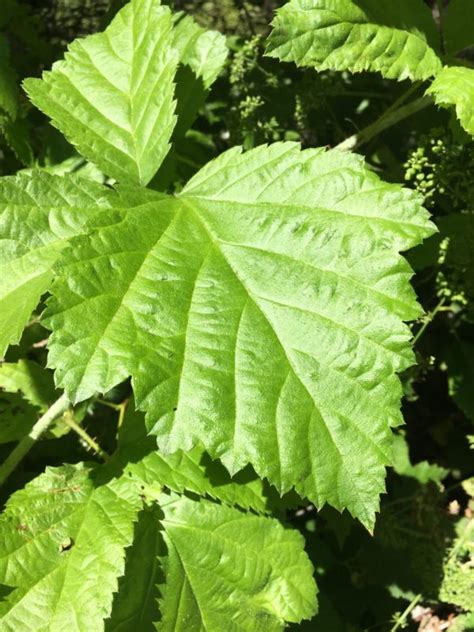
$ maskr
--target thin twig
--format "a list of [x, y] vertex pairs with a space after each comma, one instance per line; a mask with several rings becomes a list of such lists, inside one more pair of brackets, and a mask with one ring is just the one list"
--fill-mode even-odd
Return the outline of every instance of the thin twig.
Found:
[[423, 96], [410, 103], [395, 110], [390, 109], [386, 112], [377, 120], [373, 123], [335, 146], [337, 149], [352, 150], [356, 149], [363, 145], [382, 132], [410, 116], [425, 108], [433, 103], [432, 99], [427, 96]]
[[82, 438], [93, 451], [105, 461], [108, 461], [110, 457], [92, 437], [76, 422], [72, 413], [64, 414], [64, 423], [80, 437]]
[[433, 320], [436, 315], [442, 307], [446, 301], [446, 297], [443, 297], [436, 306], [425, 318], [425, 320], [422, 326], [415, 336], [412, 343], [413, 347], [416, 344], [423, 334], [428, 326]]
[[394, 626], [391, 628], [390, 632], [395, 632], [406, 623], [407, 618], [422, 597], [422, 593], [418, 593], [409, 604], [403, 613], [397, 619]]
[[69, 399], [64, 393], [40, 418], [35, 424], [27, 436], [24, 436], [0, 467], [0, 486], [4, 483], [30, 450], [36, 442], [55, 420], [62, 416], [68, 409], [70, 405]]

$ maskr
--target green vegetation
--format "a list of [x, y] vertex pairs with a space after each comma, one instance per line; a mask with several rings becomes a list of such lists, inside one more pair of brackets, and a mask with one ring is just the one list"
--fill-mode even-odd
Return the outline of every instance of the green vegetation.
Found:
[[474, 631], [474, 143], [474, 3], [470, 0], [435, 2], [412, 0], [168, 1], [5, 0], [0, 17], [0, 431], [0, 592], [0, 629], [7, 631], [268, 631], [284, 629], [339, 632]]

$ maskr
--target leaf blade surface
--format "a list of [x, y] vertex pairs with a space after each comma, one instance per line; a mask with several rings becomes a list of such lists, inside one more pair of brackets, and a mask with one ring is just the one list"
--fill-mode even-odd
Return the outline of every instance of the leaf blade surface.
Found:
[[244, 153], [231, 149], [198, 173], [178, 198], [148, 195], [140, 205], [131, 190], [122, 190], [113, 204], [124, 210], [103, 211], [100, 225], [86, 239], [76, 239], [67, 254], [49, 306], [47, 326], [51, 328], [50, 362], [59, 384], [77, 401], [107, 390], [130, 375], [139, 407], [147, 412], [148, 426], [164, 452], [190, 449], [200, 442], [212, 458], [220, 458], [232, 474], [250, 462], [261, 477], [266, 477], [283, 493], [293, 487], [321, 507], [326, 501], [340, 509], [346, 507], [368, 525], [372, 525], [391, 450], [390, 426], [400, 423], [400, 384], [396, 373], [413, 363], [409, 330], [403, 322], [421, 313], [409, 283], [411, 270], [399, 252], [413, 246], [433, 230], [416, 194], [383, 183], [365, 168], [361, 158], [340, 151], [304, 150], [291, 143], [281, 143]]
[[153, 177], [169, 150], [169, 142], [175, 123], [174, 85], [173, 80], [178, 60], [176, 51], [172, 47], [172, 18], [169, 9], [161, 6], [159, 0], [133, 0], [119, 12], [106, 31], [73, 41], [63, 61], [57, 62], [50, 71], [44, 73], [42, 79], [27, 79], [24, 85], [29, 97], [35, 105], [51, 118], [53, 123], [80, 152], [83, 156], [98, 166], [105, 173], [120, 181], [146, 185]]
[[368, 71], [379, 72], [386, 78], [401, 80], [408, 78], [414, 80], [424, 80], [441, 70], [441, 63], [433, 47], [436, 37], [436, 31], [428, 9], [423, 3], [410, 0], [395, 3], [385, 0], [291, 0], [278, 11], [267, 46], [267, 54], [285, 61], [293, 61], [299, 65], [314, 67], [319, 70], [332, 70], [356, 72]]

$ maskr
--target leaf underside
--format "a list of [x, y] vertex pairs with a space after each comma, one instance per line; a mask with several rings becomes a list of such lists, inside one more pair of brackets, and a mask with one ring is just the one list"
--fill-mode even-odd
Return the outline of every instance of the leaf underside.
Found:
[[45, 323], [53, 331], [48, 362], [56, 369], [57, 383], [77, 402], [99, 391], [105, 392], [131, 374], [138, 406], [147, 412], [147, 424], [164, 452], [188, 450], [200, 442], [213, 458], [220, 458], [232, 474], [249, 463], [283, 493], [293, 487], [321, 507], [326, 501], [340, 509], [346, 507], [370, 527], [384, 483], [384, 466], [390, 462], [391, 426], [400, 423], [400, 384], [396, 373], [413, 363], [409, 329], [402, 321], [416, 318], [420, 311], [409, 283], [411, 269], [398, 252], [410, 248], [433, 231], [416, 194], [384, 183], [366, 169], [361, 158], [344, 152], [313, 149], [302, 152], [296, 144], [280, 143], [241, 154], [239, 149], [230, 150], [199, 172], [177, 198], [125, 188], [103, 193], [111, 209], [102, 211], [87, 237], [74, 239], [62, 259]]
[[285, 61], [292, 61], [301, 66], [310, 66], [320, 70], [330, 70], [355, 72], [370, 71], [381, 73], [385, 78], [401, 80], [405, 79], [424, 80], [436, 74], [441, 68], [441, 62], [432, 46], [436, 40], [436, 29], [429, 10], [421, 0], [405, 0], [395, 3], [391, 0], [292, 0], [278, 10], [273, 23], [273, 30], [268, 39], [267, 54]]

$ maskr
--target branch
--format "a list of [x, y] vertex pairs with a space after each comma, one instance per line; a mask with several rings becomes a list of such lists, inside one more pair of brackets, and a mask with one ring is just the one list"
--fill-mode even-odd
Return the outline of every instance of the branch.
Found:
[[431, 97], [423, 96], [406, 105], [392, 111], [390, 110], [385, 113], [377, 120], [372, 124], [343, 141], [336, 146], [337, 149], [354, 150], [366, 143], [383, 131], [430, 105], [433, 103]]
[[105, 461], [109, 461], [109, 456], [93, 438], [76, 422], [73, 415], [71, 410], [71, 413], [66, 414], [64, 417], [64, 423], [76, 433], [93, 451]]
[[21, 439], [21, 440], [0, 467], [0, 486], [4, 483], [30, 450], [43, 433], [48, 429], [53, 422], [64, 414], [68, 409], [70, 405], [69, 400], [64, 393], [39, 419], [34, 425], [29, 434]]

